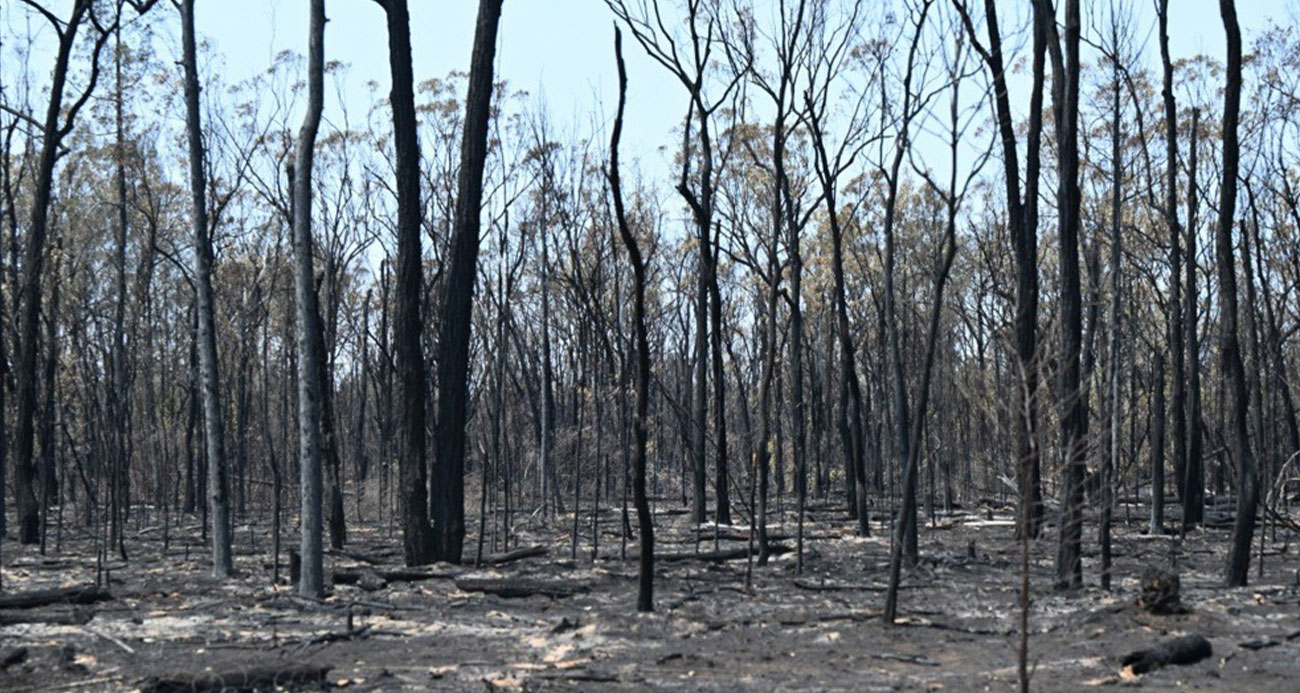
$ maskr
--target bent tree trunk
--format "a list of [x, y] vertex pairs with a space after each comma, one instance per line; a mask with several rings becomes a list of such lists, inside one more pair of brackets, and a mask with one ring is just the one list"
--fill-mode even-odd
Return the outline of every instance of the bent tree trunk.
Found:
[[1033, 439], [1037, 425], [1038, 364], [1037, 359], [1038, 272], [1037, 259], [1037, 204], [1040, 164], [1045, 48], [1044, 33], [1036, 21], [1033, 33], [1033, 56], [1024, 194], [1022, 199], [1014, 117], [1011, 109], [995, 1], [984, 0], [989, 43], [986, 49], [978, 40], [974, 26], [963, 4], [956, 4], [967, 32], [993, 78], [996, 115], [1004, 162], [1004, 180], [1017, 273], [1015, 325], [1015, 346], [1019, 372], [1021, 395], [1014, 404], [1017, 424], [1015, 430], [1018, 487], [1025, 491], [1024, 503], [1028, 504], [1029, 512], [1023, 515], [1019, 532], [1027, 532], [1030, 537], [1038, 537], [1043, 512], [1039, 450]]
[[1227, 62], [1223, 124], [1223, 164], [1216, 245], [1222, 325], [1221, 362], [1230, 396], [1228, 431], [1230, 455], [1237, 466], [1237, 511], [1233, 527], [1231, 549], [1227, 564], [1226, 581], [1229, 586], [1243, 586], [1247, 584], [1251, 545], [1258, 501], [1258, 489], [1247, 424], [1247, 388], [1238, 335], [1237, 314], [1238, 305], [1232, 229], [1234, 220], [1239, 164], [1238, 129], [1242, 73], [1242, 47], [1234, 0], [1220, 0], [1220, 9], [1227, 39]]
[[626, 97], [627, 78], [622, 52], [621, 32], [615, 27], [615, 50], [619, 79], [619, 97], [618, 108], [611, 138], [609, 180], [620, 236], [629, 256], [633, 271], [634, 310], [633, 315], [636, 342], [635, 417], [633, 422], [634, 442], [634, 498], [640, 533], [640, 554], [637, 609], [643, 612], [653, 611], [653, 589], [654, 549], [653, 524], [646, 493], [647, 410], [650, 373], [648, 340], [645, 319], [645, 301], [646, 273], [644, 260], [627, 221], [619, 174], [618, 148], [621, 135]]

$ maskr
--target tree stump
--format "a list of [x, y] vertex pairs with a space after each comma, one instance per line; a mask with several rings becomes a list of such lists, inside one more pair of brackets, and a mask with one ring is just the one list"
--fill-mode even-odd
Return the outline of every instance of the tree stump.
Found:
[[1189, 609], [1181, 603], [1180, 590], [1180, 579], [1178, 574], [1160, 568], [1150, 567], [1143, 574], [1140, 591], [1137, 601], [1138, 606], [1149, 613], [1159, 615], [1165, 615], [1187, 613]]

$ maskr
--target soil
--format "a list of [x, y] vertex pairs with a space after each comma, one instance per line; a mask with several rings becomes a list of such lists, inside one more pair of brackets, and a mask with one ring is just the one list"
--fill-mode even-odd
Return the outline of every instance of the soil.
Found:
[[[629, 540], [624, 558], [618, 513], [602, 512], [599, 557], [592, 562], [590, 517], [584, 514], [577, 558], [570, 556], [571, 514], [547, 523], [520, 517], [509, 550], [543, 544], [549, 551], [495, 566], [435, 565], [401, 576], [399, 537], [387, 528], [352, 527], [347, 551], [326, 556], [327, 571], [361, 573], [320, 602], [298, 598], [288, 581], [285, 555], [280, 584], [273, 584], [270, 535], [262, 524], [239, 525], [236, 532], [237, 578], [221, 583], [210, 578], [197, 518], [164, 533], [136, 510], [128, 532], [129, 563], [114, 554], [99, 573], [114, 598], [100, 603], [0, 610], [0, 624], [19, 617], [47, 622], [0, 625], [0, 661], [23, 646], [27, 657], [0, 670], [0, 691], [137, 690], [176, 677], [302, 664], [330, 666], [326, 686], [349, 690], [706, 690], [863, 691], [886, 690], [1007, 691], [1017, 687], [1019, 549], [1010, 512], [950, 512], [927, 521], [921, 533], [921, 564], [905, 574], [897, 625], [881, 620], [889, 542], [882, 518], [873, 518], [874, 536], [860, 539], [840, 506], [818, 505], [809, 511], [804, 574], [796, 577], [793, 551], [752, 568], [752, 587], [746, 588], [747, 560], [658, 562], [654, 614], [635, 613], [636, 544]], [[1050, 525], [1032, 548], [1031, 685], [1035, 691], [1069, 691], [1116, 685], [1154, 690], [1293, 691], [1300, 689], [1300, 564], [1287, 531], [1266, 536], [1262, 578], [1255, 555], [1250, 588], [1225, 589], [1221, 579], [1228, 537], [1227, 528], [1196, 529], [1185, 540], [1147, 533], [1139, 509], [1120, 509], [1116, 529], [1113, 590], [1099, 589], [1095, 532], [1086, 532], [1085, 588], [1065, 595], [1051, 590], [1055, 536]], [[52, 536], [47, 554], [6, 541], [2, 549], [4, 594], [96, 582], [93, 536], [66, 529], [57, 547]], [[656, 521], [657, 551], [675, 554], [746, 548], [746, 526], [723, 527], [715, 548], [713, 525], [696, 529], [677, 508], [660, 508]], [[1211, 641], [1214, 655], [1193, 665], [1167, 667], [1138, 677], [1119, 667], [1122, 656], [1182, 634], [1201, 634]], [[1153, 616], [1135, 605], [1144, 571], [1154, 566], [1178, 571], [1186, 613]], [[513, 598], [457, 587], [495, 578], [566, 589]], [[794, 547], [792, 513], [769, 528], [782, 545]]]

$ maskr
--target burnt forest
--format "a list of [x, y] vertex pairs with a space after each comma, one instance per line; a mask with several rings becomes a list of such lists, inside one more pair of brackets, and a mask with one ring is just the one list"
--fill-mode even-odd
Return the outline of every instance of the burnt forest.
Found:
[[0, 691], [880, 691], [1300, 691], [1300, 18], [1293, 0], [0, 0]]

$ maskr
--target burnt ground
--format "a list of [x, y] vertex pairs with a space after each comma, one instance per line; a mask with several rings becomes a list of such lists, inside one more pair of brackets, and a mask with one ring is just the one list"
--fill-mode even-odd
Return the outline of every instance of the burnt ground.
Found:
[[[133, 690], [161, 677], [302, 662], [331, 667], [326, 686], [350, 690], [1014, 690], [1016, 680], [1018, 549], [1009, 512], [954, 513], [927, 523], [921, 534], [922, 564], [905, 575], [899, 626], [881, 622], [889, 542], [878, 520], [875, 537], [859, 538], [839, 507], [820, 506], [810, 511], [805, 574], [795, 578], [793, 553], [778, 555], [765, 567], [754, 567], [752, 592], [745, 591], [746, 559], [714, 562], [691, 559], [657, 563], [655, 614], [635, 614], [635, 543], [621, 560], [618, 515], [603, 514], [599, 560], [591, 562], [590, 527], [584, 527], [577, 561], [569, 557], [569, 521], [519, 522], [517, 546], [546, 545], [548, 553], [492, 567], [433, 565], [426, 580], [384, 582], [380, 573], [400, 568], [400, 539], [384, 530], [354, 528], [346, 554], [327, 555], [327, 573], [350, 573], [361, 585], [336, 584], [323, 604], [300, 599], [286, 580], [272, 585], [269, 534], [255, 526], [236, 527], [237, 579], [218, 583], [209, 577], [196, 518], [173, 530], [166, 552], [158, 526], [129, 529], [130, 563], [113, 560], [106, 565], [112, 600], [89, 605], [0, 610], [0, 624], [19, 618], [46, 622], [0, 625], [0, 656], [26, 646], [27, 658], [0, 671], [0, 691]], [[1085, 589], [1068, 596], [1051, 591], [1054, 527], [1032, 548], [1031, 687], [1045, 691], [1119, 685], [1153, 690], [1294, 691], [1300, 689], [1300, 560], [1286, 531], [1264, 541], [1264, 575], [1244, 590], [1220, 587], [1228, 529], [1198, 529], [1185, 541], [1146, 535], [1137, 509], [1128, 525], [1122, 508], [1117, 529], [1114, 591], [1099, 589], [1094, 524], [1085, 534]], [[4, 593], [94, 582], [93, 540], [67, 531], [58, 552], [3, 544]], [[1192, 666], [1173, 666], [1138, 677], [1120, 676], [1119, 656], [1184, 632], [1203, 634], [1213, 644], [1214, 656]], [[1167, 566], [1177, 553], [1187, 614], [1155, 616], [1133, 606], [1146, 566]], [[458, 588], [456, 578], [516, 578], [573, 596], [502, 597]], [[679, 554], [695, 551], [694, 531], [680, 512], [661, 512], [657, 518], [658, 551]], [[745, 526], [723, 529], [720, 548], [744, 548]], [[772, 525], [773, 534], [792, 534], [793, 521]], [[699, 550], [713, 550], [711, 526]]]

